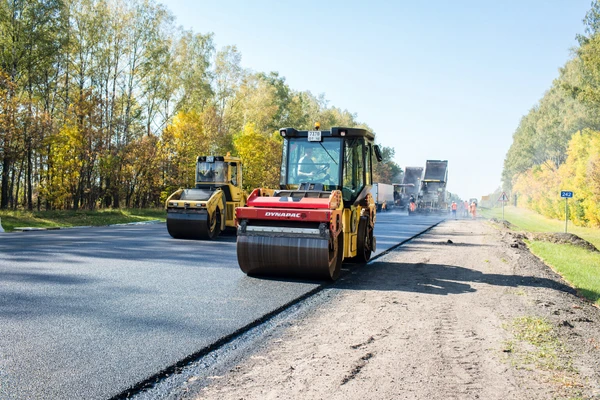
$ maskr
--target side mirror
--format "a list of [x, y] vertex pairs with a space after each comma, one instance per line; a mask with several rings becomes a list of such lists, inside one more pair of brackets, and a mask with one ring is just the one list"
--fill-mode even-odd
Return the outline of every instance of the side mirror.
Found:
[[377, 145], [375, 145], [373, 146], [376, 158], [378, 162], [381, 162], [383, 159], [381, 151], [379, 146]]

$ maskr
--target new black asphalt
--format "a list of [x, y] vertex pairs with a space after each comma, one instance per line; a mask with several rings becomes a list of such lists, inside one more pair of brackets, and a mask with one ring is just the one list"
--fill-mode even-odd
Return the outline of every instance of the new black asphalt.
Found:
[[[214, 241], [175, 240], [169, 236], [164, 223], [157, 224], [66, 229], [54, 231], [7, 233], [0, 234], [0, 399], [108, 399], [213, 344], [318, 287], [322, 283], [249, 278], [240, 271], [237, 262], [234, 236], [222, 236]], [[439, 222], [442, 216], [408, 216], [393, 212], [377, 214], [377, 254]]]

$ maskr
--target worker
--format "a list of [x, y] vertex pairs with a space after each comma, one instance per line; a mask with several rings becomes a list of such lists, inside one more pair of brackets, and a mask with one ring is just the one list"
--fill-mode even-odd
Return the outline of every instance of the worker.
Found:
[[476, 217], [476, 212], [477, 204], [473, 201], [470, 206], [470, 210], [472, 217], [472, 219], [475, 219]]
[[386, 212], [387, 210], [387, 201], [384, 200], [382, 204], [381, 209], [382, 212]]
[[215, 173], [212, 167], [208, 167], [210, 168], [207, 170], [199, 171], [199, 181], [202, 182], [212, 182], [214, 181]]
[[416, 202], [416, 200], [413, 194], [410, 195], [409, 204], [409, 212], [411, 213], [415, 211], [417, 207]]
[[457, 204], [454, 200], [451, 205], [451, 209], [452, 215], [454, 219], [457, 219]]
[[470, 210], [470, 209], [468, 201], [465, 200], [464, 203], [464, 217], [468, 217]]
[[300, 158], [298, 168], [298, 177], [312, 177], [315, 173], [317, 169], [313, 160], [312, 159], [312, 148], [307, 146], [304, 156]]

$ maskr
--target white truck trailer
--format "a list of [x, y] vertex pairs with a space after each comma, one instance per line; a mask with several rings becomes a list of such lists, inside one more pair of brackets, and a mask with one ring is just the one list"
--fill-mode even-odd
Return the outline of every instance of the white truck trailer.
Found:
[[391, 209], [394, 205], [394, 186], [390, 184], [378, 183], [374, 183], [371, 188], [371, 194], [373, 197], [377, 207], [377, 211], [381, 211], [384, 203], [386, 204], [386, 209]]

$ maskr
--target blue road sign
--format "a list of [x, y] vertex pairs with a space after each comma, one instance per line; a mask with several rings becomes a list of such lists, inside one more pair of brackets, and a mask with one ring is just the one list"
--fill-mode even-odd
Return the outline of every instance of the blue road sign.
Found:
[[561, 191], [561, 197], [564, 198], [572, 198], [573, 196], [573, 192], [571, 191]]

